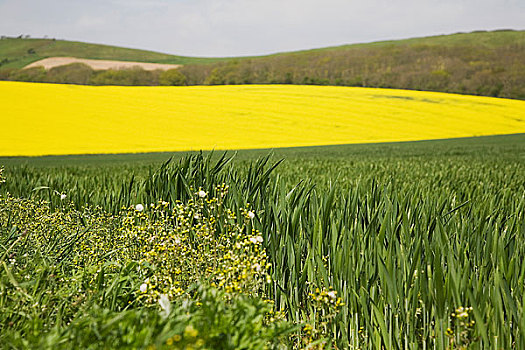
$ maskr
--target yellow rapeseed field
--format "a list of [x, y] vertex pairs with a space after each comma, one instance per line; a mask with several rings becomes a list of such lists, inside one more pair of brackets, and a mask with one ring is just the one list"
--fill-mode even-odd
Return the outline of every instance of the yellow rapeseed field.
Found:
[[103, 87], [7, 82], [0, 82], [0, 156], [66, 154], [146, 152], [190, 150], [267, 148], [318, 145], [420, 140], [525, 132], [525, 101], [425, 92], [388, 89], [278, 85], [214, 86], [176, 87]]

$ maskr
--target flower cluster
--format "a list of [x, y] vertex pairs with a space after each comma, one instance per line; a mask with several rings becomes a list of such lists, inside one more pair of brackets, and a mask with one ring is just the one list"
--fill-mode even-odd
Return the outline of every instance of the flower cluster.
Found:
[[[204, 280], [212, 286], [230, 293], [240, 293], [254, 295], [264, 289], [264, 285], [269, 282], [269, 276], [266, 272], [268, 263], [265, 251], [262, 247], [263, 237], [257, 230], [249, 229], [245, 220], [238, 220], [235, 214], [223, 205], [223, 200], [227, 192], [227, 186], [221, 185], [214, 189], [218, 196], [210, 197], [201, 189], [195, 192], [195, 197], [185, 203], [177, 202], [171, 206], [162, 200], [146, 209], [137, 210], [137, 206], [128, 210], [122, 221], [121, 229], [124, 236], [129, 238], [127, 249], [129, 257], [142, 261], [142, 266], [149, 265], [152, 269], [149, 274], [145, 271], [145, 280], [140, 286], [139, 294], [145, 302], [153, 304], [161, 295], [165, 295], [171, 300], [187, 293], [189, 287], [195, 282]], [[135, 247], [131, 252], [130, 247]]]
[[184, 330], [182, 334], [176, 334], [166, 340], [166, 345], [171, 349], [199, 349], [203, 348], [204, 344], [203, 339], [199, 338], [199, 333], [190, 323]]
[[451, 326], [446, 330], [446, 334], [449, 339], [450, 348], [467, 349], [471, 343], [475, 341], [474, 332], [475, 321], [471, 319], [472, 307], [466, 307], [460, 306], [451, 314], [450, 318], [451, 322]]
[[337, 291], [330, 289], [321, 289], [317, 287], [309, 294], [311, 303], [310, 320], [302, 328], [302, 337], [298, 340], [308, 347], [312, 347], [314, 344], [318, 344], [316, 348], [322, 349], [326, 345], [323, 340], [327, 338], [329, 334], [331, 325], [343, 305], [344, 305], [341, 298], [337, 296]]
[[[111, 215], [96, 207], [86, 207], [81, 210], [62, 210], [52, 211], [47, 203], [11, 197], [0, 197], [0, 206], [4, 208], [5, 218], [18, 226], [20, 231], [24, 230], [30, 233], [23, 241], [26, 255], [32, 251], [44, 250], [58, 263], [80, 269], [90, 266], [99, 266], [106, 261], [139, 261], [136, 269], [143, 279], [137, 283], [135, 294], [139, 302], [155, 306], [163, 294], [168, 301], [190, 294], [189, 288], [196, 282], [204, 282], [227, 293], [255, 295], [263, 291], [270, 279], [267, 270], [269, 266], [261, 233], [248, 227], [246, 220], [239, 218], [222, 203], [228, 187], [222, 184], [216, 188], [217, 197], [210, 197], [197, 191], [194, 198], [185, 203], [179, 202], [170, 204], [162, 200], [150, 205], [136, 204], [115, 215]], [[16, 265], [22, 258], [14, 249], [9, 261]], [[107, 271], [116, 270], [116, 263], [104, 267]], [[94, 274], [87, 283], [96, 283]]]
[[4, 170], [4, 168], [2, 167], [0, 167], [0, 184], [5, 183], [6, 181], [6, 180], [3, 174]]

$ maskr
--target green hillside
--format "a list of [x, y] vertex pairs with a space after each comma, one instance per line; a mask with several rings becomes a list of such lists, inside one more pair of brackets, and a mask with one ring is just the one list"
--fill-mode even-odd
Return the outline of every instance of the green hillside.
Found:
[[477, 32], [343, 46], [281, 54], [242, 60], [234, 60], [199, 66], [195, 65], [185, 65], [180, 71], [186, 75], [188, 84], [223, 84], [268, 83], [331, 85], [356, 86], [424, 90], [525, 99], [525, 31], [495, 31], [491, 32]]
[[92, 59], [99, 59], [161, 63], [177, 64], [200, 63], [206, 63], [215, 62], [222, 59], [218, 58], [204, 58], [179, 56], [149, 51], [112, 46], [79, 42], [50, 39], [3, 38], [0, 42], [0, 62], [4, 62], [0, 65], [0, 68], [21, 68], [31, 63], [47, 57], [72, 57]]
[[[130, 85], [184, 84], [188, 85], [245, 84], [305, 84], [379, 87], [450, 92], [521, 99], [525, 99], [525, 31], [500, 30], [489, 32], [483, 31], [400, 40], [348, 45], [252, 57], [222, 58], [204, 58], [177, 56], [147, 51], [92, 44], [46, 39], [31, 39], [11, 38], [0, 40], [0, 79], [26, 81], [103, 85], [107, 84]], [[39, 59], [53, 56], [69, 56], [84, 58], [183, 64], [179, 71], [184, 77], [162, 78], [160, 72], [95, 72], [86, 66], [58, 67], [47, 71], [36, 69], [19, 71], [21, 67]]]

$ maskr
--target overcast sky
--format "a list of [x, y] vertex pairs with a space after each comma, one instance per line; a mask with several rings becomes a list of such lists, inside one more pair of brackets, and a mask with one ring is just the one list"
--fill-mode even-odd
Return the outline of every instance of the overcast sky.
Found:
[[512, 29], [525, 29], [525, 0], [0, 0], [0, 34], [11, 36], [25, 35], [99, 43], [152, 50], [168, 53], [195, 56], [234, 56], [262, 54], [343, 44], [414, 37], [461, 32], [507, 28]]

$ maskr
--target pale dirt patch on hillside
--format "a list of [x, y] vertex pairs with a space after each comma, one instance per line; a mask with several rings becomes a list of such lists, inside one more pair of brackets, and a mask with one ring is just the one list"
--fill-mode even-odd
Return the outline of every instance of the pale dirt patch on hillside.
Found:
[[73, 63], [83, 63], [95, 70], [122, 69], [129, 69], [135, 67], [139, 67], [147, 71], [160, 70], [167, 70], [180, 67], [182, 65], [172, 64], [166, 64], [150, 63], [126, 61], [106, 60], [84, 59], [70, 57], [50, 57], [31, 63], [23, 68], [29, 68], [41, 66], [47, 70], [56, 67], [66, 65]]

